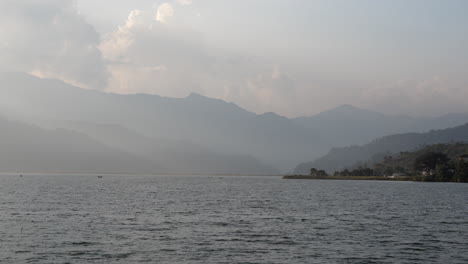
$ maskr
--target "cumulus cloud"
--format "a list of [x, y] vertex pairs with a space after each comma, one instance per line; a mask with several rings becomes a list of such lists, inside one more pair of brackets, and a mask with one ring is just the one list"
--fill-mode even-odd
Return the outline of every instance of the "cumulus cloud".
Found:
[[[0, 5], [0, 69], [11, 69], [31, 73], [39, 77], [57, 78], [82, 87], [101, 89], [121, 93], [132, 93], [139, 92], [181, 97], [193, 92], [234, 102], [252, 111], [261, 112], [275, 111], [288, 116], [314, 113], [340, 104], [349, 103], [390, 113], [432, 114], [467, 111], [468, 86], [466, 70], [458, 66], [434, 68], [433, 72], [441, 71], [440, 76], [429, 77], [423, 80], [387, 81], [394, 78], [409, 79], [414, 73], [384, 68], [392, 73], [369, 78], [383, 70], [373, 71], [363, 66], [367, 72], [341, 68], [334, 60], [319, 60], [314, 62], [308, 57], [301, 62], [287, 54], [287, 58], [268, 55], [271, 59], [244, 54], [270, 48], [259, 43], [250, 45], [242, 52], [226, 52], [227, 46], [222, 44], [207, 46], [203, 34], [194, 30], [198, 24], [188, 25], [190, 15], [196, 15], [191, 0], [167, 0], [151, 10], [135, 10], [130, 12], [126, 20], [109, 33], [101, 35], [76, 11], [74, 0], [1, 0]], [[370, 85], [376, 80], [384, 79], [388, 82], [378, 85]], [[448, 72], [459, 76], [444, 76]], [[217, 40], [211, 34], [210, 40]], [[327, 62], [334, 67], [327, 66]]]
[[[126, 93], [142, 92], [170, 96], [182, 97], [194, 92], [217, 98], [235, 102], [244, 107], [258, 112], [277, 111], [284, 109], [294, 93], [295, 84], [291, 77], [282, 71], [278, 65], [248, 56], [236, 55], [213, 51], [207, 48], [202, 34], [177, 22], [177, 17], [171, 4], [167, 3], [162, 4], [152, 11], [132, 10], [126, 20], [113, 31], [102, 36], [78, 14], [72, 0], [5, 0], [0, 3], [0, 10], [4, 13], [0, 18], [0, 40], [2, 60], [0, 66], [31, 73], [39, 77], [56, 78], [81, 87], [103, 89], [111, 92]], [[189, 5], [192, 1], [178, 1], [179, 8]]]
[[155, 18], [158, 21], [162, 23], [167, 23], [170, 17], [174, 16], [174, 9], [170, 3], [162, 3], [157, 9], [157, 10]]
[[6, 68], [19, 71], [29, 72], [42, 77], [57, 78], [83, 87], [94, 88], [104, 87], [107, 79], [107, 70], [100, 51], [96, 48], [100, 41], [100, 35], [77, 13], [72, 0], [46, 0], [42, 1], [32, 0], [1, 0], [0, 5], [0, 42], [1, 47], [0, 52], [2, 68]]
[[184, 96], [200, 85], [203, 73], [209, 66], [210, 57], [206, 52], [200, 34], [189, 29], [171, 26], [154, 20], [151, 13], [135, 10], [130, 13], [126, 22], [104, 37], [99, 47], [106, 59], [110, 62], [109, 69], [111, 73], [111, 78], [108, 89], [112, 91], [127, 93], [139, 92], [156, 93], [169, 96]]
[[[193, 91], [208, 96], [235, 102], [240, 105], [256, 112], [268, 112], [273, 110], [289, 114], [293, 113], [288, 105], [296, 95], [296, 84], [292, 77], [283, 71], [280, 66], [260, 59], [249, 56], [235, 55], [209, 50], [204, 43], [203, 35], [187, 27], [181, 26], [176, 23], [161, 23], [152, 19], [151, 13], [135, 10], [130, 13], [126, 21], [113, 32], [106, 35], [101, 43], [100, 48], [106, 59], [111, 62], [108, 69], [111, 73], [108, 90], [113, 92], [126, 93], [153, 93], [165, 96], [184, 97]], [[156, 12], [160, 11], [161, 5]]]

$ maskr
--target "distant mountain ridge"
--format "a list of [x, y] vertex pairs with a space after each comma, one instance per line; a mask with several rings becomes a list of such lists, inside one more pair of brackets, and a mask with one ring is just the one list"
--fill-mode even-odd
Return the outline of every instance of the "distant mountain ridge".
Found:
[[[290, 119], [273, 113], [257, 114], [248, 111], [234, 104], [196, 94], [192, 94], [184, 98], [169, 98], [156, 95], [139, 94], [121, 95], [77, 88], [56, 80], [44, 79], [21, 73], [0, 73], [0, 113], [23, 122], [39, 124], [43, 121], [55, 121], [66, 120], [79, 123], [99, 125], [112, 124], [131, 131], [154, 142], [172, 143], [173, 157], [182, 157], [194, 168], [211, 162], [203, 163], [195, 161], [205, 155], [223, 158], [217, 162], [223, 165], [225, 171], [249, 163], [249, 170], [256, 173], [263, 171], [267, 174], [272, 172], [271, 167], [283, 173], [289, 172], [300, 162], [316, 159], [326, 154], [331, 148], [357, 144], [365, 144], [375, 138], [397, 133], [419, 132], [460, 125], [468, 122], [468, 114], [460, 114], [437, 118], [415, 118], [403, 116], [391, 116], [346, 105], [313, 116]], [[179, 142], [184, 142], [192, 151], [194, 159], [185, 159], [184, 147], [176, 147]], [[246, 162], [228, 164], [227, 157], [235, 157]], [[80, 132], [93, 138], [89, 130]], [[165, 151], [154, 151], [154, 158]], [[66, 124], [62, 124], [62, 128], [76, 129]], [[145, 153], [143, 157], [149, 157], [150, 153]]]
[[315, 129], [315, 131], [321, 135], [327, 135], [328, 144], [334, 147], [341, 147], [349, 145], [366, 144], [378, 137], [401, 133], [414, 132], [425, 132], [431, 130], [448, 128], [458, 126], [468, 122], [468, 113], [452, 114], [447, 114], [442, 116], [430, 118], [431, 117], [419, 117], [419, 118], [402, 115], [387, 115], [380, 113], [355, 107], [350, 105], [343, 105], [336, 108], [318, 114], [310, 117], [300, 117], [293, 120], [304, 126]]
[[36, 173], [40, 172], [59, 173], [163, 173], [167, 171], [160, 163], [141, 158], [119, 150], [112, 148], [94, 140], [83, 134], [74, 131], [62, 129], [52, 130], [47, 130], [34, 126], [8, 120], [0, 117], [0, 172], [19, 172], [24, 173], [29, 172]]
[[[70, 86], [55, 80], [40, 79], [23, 74], [2, 74], [0, 78], [0, 83], [11, 83], [14, 87], [0, 87], [0, 98], [9, 98], [18, 104], [8, 106], [8, 102], [0, 102], [0, 111], [7, 113], [11, 116], [25, 116], [24, 120], [32, 119], [59, 120], [67, 120], [98, 124], [117, 124], [123, 126], [147, 137], [178, 141], [187, 141], [218, 153], [233, 155], [245, 155], [252, 156], [264, 163], [273, 165], [281, 170], [288, 170], [304, 157], [314, 155], [315, 150], [326, 151], [327, 147], [321, 146], [318, 136], [314, 136], [314, 132], [299, 125], [294, 124], [291, 120], [284, 118], [278, 120], [252, 113], [239, 107], [234, 104], [193, 94], [185, 98], [166, 98], [155, 95], [137, 94], [128, 95], [112, 94], [82, 89]], [[285, 149], [296, 150], [287, 155], [281, 151]]]
[[157, 139], [146, 137], [119, 125], [94, 124], [88, 123], [69, 121], [55, 122], [48, 126], [55, 127], [66, 127], [73, 130], [87, 135], [96, 140], [116, 149], [130, 153], [136, 156], [163, 164], [167, 171], [173, 174], [217, 174], [254, 175], [272, 175], [279, 174], [279, 171], [270, 166], [264, 164], [255, 158], [247, 155], [233, 155], [218, 153], [209, 150], [189, 142]]
[[341, 148], [334, 148], [326, 155], [314, 161], [300, 164], [294, 170], [294, 174], [306, 174], [312, 168], [322, 169], [327, 171], [332, 172], [349, 168], [359, 163], [374, 163], [386, 156], [405, 151], [412, 151], [424, 146], [443, 143], [468, 142], [468, 124], [456, 127], [440, 130], [436, 130], [424, 133], [413, 133], [399, 134], [387, 136], [377, 139], [367, 144], [359, 146], [353, 146]]

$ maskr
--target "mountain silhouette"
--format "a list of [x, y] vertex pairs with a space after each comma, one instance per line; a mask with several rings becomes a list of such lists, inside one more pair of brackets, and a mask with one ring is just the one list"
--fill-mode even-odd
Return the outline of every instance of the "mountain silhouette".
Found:
[[[179, 160], [175, 157], [183, 157], [187, 166], [182, 170], [206, 171], [203, 164], [213, 164], [217, 156], [220, 167], [214, 171], [236, 172], [241, 171], [233, 169], [244, 166], [256, 174], [291, 171], [298, 163], [314, 160], [324, 155], [332, 148], [368, 143], [375, 138], [398, 133], [421, 132], [460, 125], [468, 122], [468, 114], [451, 114], [439, 117], [416, 117], [387, 115], [347, 105], [341, 106], [309, 117], [287, 118], [274, 113], [256, 114], [239, 107], [235, 104], [193, 93], [184, 98], [173, 98], [144, 94], [116, 94], [78, 88], [53, 79], [41, 79], [24, 73], [2, 72], [0, 76], [0, 83], [5, 84], [0, 87], [0, 113], [10, 118], [45, 127], [52, 122], [69, 121], [83, 124], [106, 125], [115, 125], [145, 138], [152, 142], [143, 153], [133, 153], [151, 160], [158, 158], [169, 164], [169, 160]], [[153, 151], [154, 156], [150, 156], [150, 149], [154, 150], [158, 144], [166, 146], [169, 151]], [[54, 128], [79, 129], [62, 123]], [[91, 136], [90, 131], [81, 129], [81, 133]], [[110, 144], [109, 146], [123, 150], [122, 146]], [[106, 137], [93, 138], [102, 143]], [[203, 159], [211, 162], [205, 163], [200, 161], [201, 157], [212, 157]], [[174, 159], [164, 159], [172, 152]], [[232, 165], [226, 160], [232, 157]], [[194, 153], [188, 156], [183, 152]]]

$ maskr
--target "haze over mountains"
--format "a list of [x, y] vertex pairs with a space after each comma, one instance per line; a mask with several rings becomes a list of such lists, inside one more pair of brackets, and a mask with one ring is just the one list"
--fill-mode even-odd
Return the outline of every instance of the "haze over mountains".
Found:
[[28, 125], [0, 118], [0, 128], [1, 132], [0, 143], [0, 164], [1, 172], [22, 172], [75, 173], [151, 173], [155, 171], [167, 171], [159, 163], [153, 162], [110, 147], [92, 139], [85, 135], [72, 131], [63, 129], [53, 130], [45, 130], [32, 125]]
[[52, 122], [48, 125], [52, 127], [66, 127], [87, 135], [95, 140], [117, 149], [160, 164], [164, 164], [164, 170], [156, 170], [152, 173], [193, 174], [278, 174], [278, 170], [261, 162], [257, 159], [248, 155], [241, 155], [218, 153], [187, 141], [165, 140], [152, 138], [141, 135], [120, 125], [106, 125], [69, 121], [67, 122]]
[[[70, 141], [82, 140], [88, 142], [79, 145], [97, 148], [93, 153], [118, 152], [121, 158], [127, 157], [134, 163], [124, 166], [122, 162], [111, 171], [105, 166], [86, 171], [114, 172], [123, 166], [122, 172], [168, 173], [235, 174], [273, 174], [289, 172], [300, 162], [313, 160], [327, 153], [331, 148], [366, 143], [376, 138], [396, 133], [415, 132], [451, 127], [468, 123], [468, 114], [454, 114], [433, 118], [426, 117], [390, 116], [346, 105], [313, 116], [290, 119], [272, 113], [256, 114], [224, 101], [193, 94], [185, 98], [169, 98], [145, 94], [121, 95], [81, 89], [56, 80], [40, 79], [25, 73], [0, 73], [0, 114], [14, 120], [34, 124], [43, 128], [16, 124], [19, 130], [31, 130], [30, 141], [34, 138], [33, 134], [49, 134], [52, 140], [58, 128], [67, 129]], [[63, 143], [60, 151], [71, 152], [74, 148]], [[15, 138], [16, 132], [7, 135], [18, 142], [27, 142], [22, 138]], [[18, 161], [7, 168], [15, 171], [14, 165], [27, 169], [27, 165], [19, 165]], [[79, 166], [71, 166], [65, 171], [79, 170]], [[2, 148], [2, 155], [7, 156], [8, 149]], [[47, 144], [35, 146], [47, 150]], [[133, 169], [138, 162], [142, 163], [138, 169]], [[27, 143], [22, 150], [28, 152]], [[40, 170], [48, 170], [45, 164]], [[63, 142], [67, 137], [61, 135]], [[102, 158], [112, 156], [103, 154]]]
[[442, 129], [457, 126], [468, 122], [468, 113], [459, 114], [455, 113], [448, 114], [436, 117], [414, 117], [402, 115], [388, 115], [358, 108], [348, 105], [343, 105], [334, 109], [309, 117], [300, 117], [295, 119], [296, 122], [316, 131], [319, 135], [324, 135], [329, 141], [327, 146], [345, 146], [359, 144], [364, 144], [382, 136], [408, 132], [422, 132], [437, 129]]

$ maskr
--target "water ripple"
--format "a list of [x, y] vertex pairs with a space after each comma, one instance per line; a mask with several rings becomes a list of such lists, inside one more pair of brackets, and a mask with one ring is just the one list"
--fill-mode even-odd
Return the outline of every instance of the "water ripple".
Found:
[[466, 251], [468, 245], [468, 185], [464, 184], [352, 181], [286, 181], [273, 177], [246, 177], [130, 176], [110, 176], [99, 179], [94, 176], [25, 175], [21, 178], [11, 175], [0, 175], [0, 259], [7, 263], [468, 263]]

